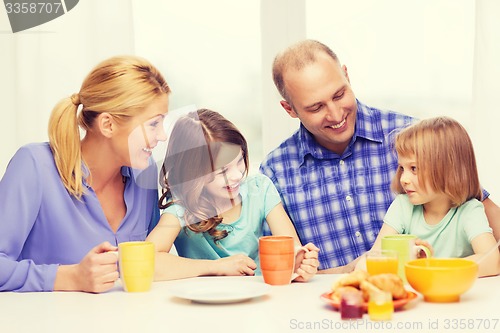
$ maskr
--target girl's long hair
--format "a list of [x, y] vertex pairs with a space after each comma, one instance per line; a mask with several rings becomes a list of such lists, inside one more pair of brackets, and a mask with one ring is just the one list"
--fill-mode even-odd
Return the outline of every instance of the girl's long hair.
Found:
[[248, 174], [248, 153], [247, 142], [235, 125], [218, 113], [207, 109], [200, 109], [179, 118], [173, 128], [169, 140], [165, 158], [160, 175], [160, 184], [162, 188], [162, 194], [159, 201], [159, 206], [162, 210], [175, 203], [185, 208], [184, 218], [188, 229], [198, 233], [206, 232], [213, 237], [215, 242], [227, 236], [227, 231], [215, 229], [222, 222], [222, 218], [217, 212], [214, 200], [205, 191], [205, 184], [209, 181], [217, 167], [215, 163], [220, 152], [228, 149], [228, 145], [241, 148], [245, 166], [245, 174]]

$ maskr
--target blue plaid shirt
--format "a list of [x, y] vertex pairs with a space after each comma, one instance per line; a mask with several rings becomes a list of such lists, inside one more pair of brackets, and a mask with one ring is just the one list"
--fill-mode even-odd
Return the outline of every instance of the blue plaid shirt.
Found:
[[414, 121], [412, 117], [393, 112], [382, 111], [365, 105], [358, 101], [358, 110], [354, 135], [344, 153], [340, 156], [319, 145], [308, 131], [302, 126], [289, 138], [267, 156], [260, 166], [260, 171], [272, 180], [280, 193], [285, 208], [293, 222], [303, 245], [311, 241], [320, 248], [319, 258], [321, 270], [347, 264], [371, 248], [382, 225], [384, 215], [395, 197], [390, 188], [391, 181], [397, 168], [397, 157], [392, 145], [395, 132]]

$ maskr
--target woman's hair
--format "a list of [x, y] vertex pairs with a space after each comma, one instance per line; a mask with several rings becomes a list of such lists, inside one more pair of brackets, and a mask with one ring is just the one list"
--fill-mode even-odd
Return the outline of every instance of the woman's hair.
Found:
[[159, 201], [159, 207], [163, 210], [175, 202], [185, 208], [184, 218], [186, 223], [186, 227], [195, 232], [208, 232], [213, 238], [215, 242], [227, 236], [227, 230], [216, 230], [217, 225], [222, 222], [222, 218], [218, 214], [214, 200], [206, 193], [205, 184], [213, 178], [213, 172], [222, 167], [214, 164], [220, 153], [234, 152], [237, 146], [237, 153], [230, 156], [233, 160], [241, 150], [245, 166], [245, 174], [248, 174], [248, 153], [247, 142], [235, 125], [218, 113], [207, 109], [200, 109], [179, 118], [173, 128], [169, 140], [165, 158], [160, 175], [160, 184], [162, 188], [162, 195]]
[[[100, 114], [105, 112], [109, 114], [119, 122], [125, 122], [130, 118], [140, 114], [143, 110], [159, 96], [170, 92], [170, 88], [161, 73], [151, 64], [147, 60], [134, 56], [116, 56], [108, 59], [100, 63], [87, 75], [78, 93], [63, 99], [55, 106], [50, 117], [48, 130], [50, 146], [53, 152], [57, 169], [64, 185], [70, 194], [78, 198], [82, 197], [84, 190], [82, 184], [83, 177], [82, 170], [81, 144], [79, 126], [86, 131], [92, 129], [95, 120]], [[77, 112], [81, 104], [81, 112]]]
[[[469, 136], [463, 126], [455, 120], [448, 117], [437, 117], [420, 121], [406, 128], [396, 135], [395, 142], [395, 148], [399, 156], [408, 157], [415, 156], [420, 187], [426, 190], [428, 186], [434, 192], [446, 194], [451, 201], [453, 206], [459, 206], [469, 200], [475, 198], [481, 201], [482, 193], [479, 181], [473, 146]], [[405, 193], [400, 182], [402, 172], [399, 167], [392, 182], [392, 189], [397, 193]]]

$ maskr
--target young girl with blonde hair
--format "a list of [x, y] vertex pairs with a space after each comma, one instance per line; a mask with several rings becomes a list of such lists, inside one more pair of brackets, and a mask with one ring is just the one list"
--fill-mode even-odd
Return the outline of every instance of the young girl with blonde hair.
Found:
[[[431, 245], [436, 257], [463, 257], [476, 260], [497, 245], [488, 222], [481, 199], [482, 195], [472, 143], [464, 127], [450, 117], [437, 117], [419, 121], [398, 133], [395, 140], [395, 146], [398, 156], [398, 169], [392, 183], [392, 189], [398, 194], [385, 215], [384, 223], [372, 248], [380, 248], [382, 237], [393, 234], [412, 234]], [[499, 251], [494, 251], [479, 264], [479, 276], [495, 275], [499, 274]]]

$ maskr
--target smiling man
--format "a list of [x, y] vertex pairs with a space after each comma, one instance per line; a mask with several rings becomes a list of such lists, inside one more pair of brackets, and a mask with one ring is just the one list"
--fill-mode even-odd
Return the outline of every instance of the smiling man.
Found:
[[[280, 193], [285, 208], [292, 220], [303, 243], [312, 242], [321, 249], [319, 253], [320, 269], [327, 273], [348, 272], [354, 268], [354, 260], [371, 248], [382, 225], [384, 216], [394, 197], [389, 186], [398, 164], [396, 155], [392, 148], [394, 134], [415, 120], [411, 117], [391, 111], [383, 111], [366, 105], [357, 100], [351, 86], [346, 66], [341, 65], [337, 56], [329, 47], [315, 40], [304, 40], [290, 47], [276, 57], [273, 64], [273, 77], [275, 84], [283, 99], [280, 104], [292, 118], [298, 118], [301, 124], [299, 129], [266, 157], [260, 167], [261, 172], [271, 178]], [[484, 203], [492, 225], [492, 217], [499, 218], [498, 208], [490, 199], [485, 199]]]

